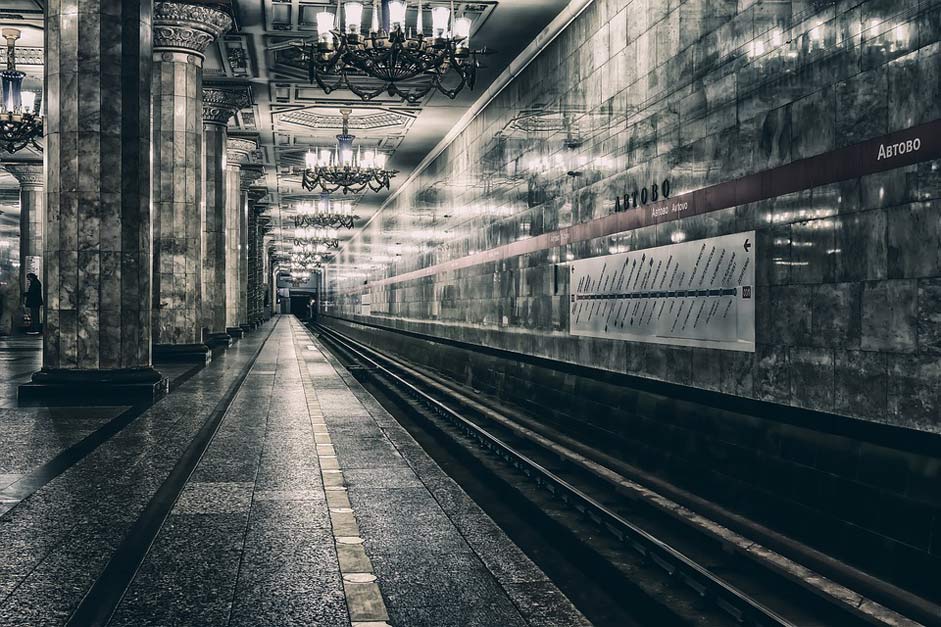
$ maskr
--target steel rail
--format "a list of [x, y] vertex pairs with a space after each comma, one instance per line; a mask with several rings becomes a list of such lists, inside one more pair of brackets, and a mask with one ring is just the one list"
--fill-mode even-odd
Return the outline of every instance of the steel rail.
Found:
[[597, 515], [591, 517], [606, 526], [622, 539], [630, 538], [630, 546], [643, 557], [657, 564], [671, 576], [680, 576], [686, 584], [702, 596], [712, 598], [720, 608], [745, 624], [793, 627], [797, 625], [712, 573], [676, 549], [635, 525], [526, 455], [518, 451], [444, 403], [430, 395], [369, 356], [364, 350], [395, 368], [404, 369], [393, 360], [332, 329], [318, 325], [317, 330], [393, 380], [422, 401], [492, 448], [511, 460], [528, 475], [533, 471], [583, 506], [575, 507], [591, 516], [589, 510]]

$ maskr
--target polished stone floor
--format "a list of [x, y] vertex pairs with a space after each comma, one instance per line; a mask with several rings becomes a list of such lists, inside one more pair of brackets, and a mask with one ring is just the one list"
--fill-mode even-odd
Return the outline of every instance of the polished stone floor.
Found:
[[0, 336], [0, 408], [16, 407], [17, 388], [22, 383], [28, 381], [30, 377], [41, 365], [41, 355], [42, 341], [40, 336], [17, 335], [19, 336]]
[[[14, 387], [39, 365], [38, 342], [30, 338], [0, 342], [0, 585], [0, 625], [39, 627], [73, 624], [93, 599], [114, 599], [95, 624], [130, 626], [240, 625], [559, 626], [587, 624], [565, 597], [347, 372], [343, 370], [295, 318], [281, 315], [241, 340], [196, 373], [179, 367], [167, 371], [178, 384], [168, 397], [148, 408], [17, 408]], [[153, 515], [170, 494], [165, 516], [155, 525]], [[127, 563], [134, 545], [143, 543], [139, 559]], [[205, 435], [205, 450], [192, 451]], [[205, 431], [217, 415], [218, 429]], [[153, 537], [135, 535], [152, 527]]]

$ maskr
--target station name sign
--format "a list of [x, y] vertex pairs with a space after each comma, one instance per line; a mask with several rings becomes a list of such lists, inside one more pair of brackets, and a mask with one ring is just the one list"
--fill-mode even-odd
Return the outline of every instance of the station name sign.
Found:
[[616, 197], [614, 211], [617, 213], [631, 209], [635, 209], [641, 206], [645, 206], [650, 202], [657, 202], [663, 199], [668, 199], [671, 192], [671, 184], [669, 179], [665, 179], [660, 183], [654, 183], [644, 187], [639, 190], [635, 188], [632, 192]]
[[917, 152], [921, 149], [922, 143], [920, 136], [915, 138], [889, 145], [880, 143], [877, 160], [889, 159], [913, 152]]

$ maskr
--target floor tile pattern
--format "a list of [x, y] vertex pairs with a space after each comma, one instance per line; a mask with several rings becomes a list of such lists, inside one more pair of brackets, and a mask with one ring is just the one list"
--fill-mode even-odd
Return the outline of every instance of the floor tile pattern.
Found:
[[393, 625], [478, 626], [511, 626], [580, 627], [590, 624], [552, 583], [452, 479], [446, 475], [398, 422], [309, 334], [310, 347], [305, 359], [347, 485], [347, 489]]
[[[7, 627], [41, 627], [63, 625], [104, 568], [112, 553], [165, 479], [224, 393], [229, 383], [249, 366], [259, 346], [264, 342], [267, 328], [247, 336], [157, 404], [149, 409], [100, 447], [0, 517], [0, 625]], [[188, 550], [208, 551], [210, 547], [201, 541]], [[191, 526], [188, 533], [178, 532], [192, 540], [195, 529]], [[79, 412], [72, 428], [82, 429]], [[57, 419], [64, 425], [70, 419], [63, 415]], [[50, 421], [37, 412], [37, 420]]]
[[[249, 369], [206, 451], [191, 474], [111, 620], [114, 627], [305, 625], [348, 627], [478, 625], [580, 627], [588, 624], [551, 582], [437, 466], [402, 427], [323, 350], [317, 339], [293, 318], [280, 317], [261, 330], [249, 334], [95, 450], [0, 517], [0, 626], [49, 627], [64, 624], [232, 383]], [[0, 449], [0, 485], [15, 482], [29, 468], [107, 418], [100, 411], [0, 409], [0, 434], [21, 438], [20, 446]]]

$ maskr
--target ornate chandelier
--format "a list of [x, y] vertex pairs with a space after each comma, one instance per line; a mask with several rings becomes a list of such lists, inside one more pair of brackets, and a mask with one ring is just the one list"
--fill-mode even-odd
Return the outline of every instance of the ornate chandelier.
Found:
[[291, 270], [289, 281], [295, 286], [306, 285], [309, 281], [311, 276], [310, 272], [299, 271]]
[[295, 240], [294, 249], [289, 258], [289, 263], [290, 281], [295, 285], [307, 284], [313, 272], [321, 268], [329, 253], [329, 247], [322, 243], [304, 242]]
[[37, 139], [43, 135], [43, 118], [35, 110], [36, 93], [31, 91], [22, 92], [22, 83], [25, 73], [17, 70], [15, 63], [15, 42], [21, 36], [21, 31], [11, 28], [4, 28], [0, 33], [7, 41], [7, 69], [0, 73], [0, 82], [2, 82], [2, 102], [0, 102], [0, 148], [12, 153], [31, 145], [41, 151]]
[[310, 254], [324, 254], [330, 249], [335, 249], [339, 248], [339, 241], [336, 229], [319, 227], [303, 227], [295, 229], [295, 252], [302, 252]]
[[296, 205], [295, 228], [314, 227], [332, 228], [336, 229], [340, 228], [353, 229], [355, 217], [352, 212], [352, 203], [348, 201], [333, 202], [327, 195], [323, 197], [312, 201], [303, 202]]
[[295, 253], [291, 255], [291, 266], [292, 271], [304, 272], [303, 271], [309, 272], [322, 267], [324, 256], [319, 254]]
[[320, 242], [312, 242], [301, 240], [294, 240], [294, 254], [316, 255], [314, 254], [323, 256], [331, 254], [331, 248], [325, 244]]
[[[424, 30], [422, 1], [418, 0], [415, 29], [406, 29], [407, 0], [381, 0], [373, 0], [371, 25], [367, 33], [362, 32], [364, 3], [353, 0], [343, 2], [344, 25], [340, 25], [340, 0], [338, 0], [336, 13], [325, 11], [316, 14], [318, 38], [308, 51], [308, 69], [311, 82], [315, 82], [328, 94], [337, 89], [346, 88], [364, 100], [370, 100], [385, 92], [390, 96], [399, 97], [413, 105], [433, 89], [453, 99], [465, 86], [473, 90], [479, 65], [478, 57], [487, 53], [487, 49], [473, 50], [468, 46], [472, 20], [465, 17], [456, 18], [451, 0], [450, 7], [436, 6], [431, 8], [432, 29], [430, 33]], [[364, 75], [382, 82], [378, 88], [371, 90], [359, 86], [353, 77]], [[425, 76], [428, 81], [408, 87], [400, 87], [401, 82]]]
[[391, 179], [398, 171], [384, 169], [386, 157], [383, 153], [370, 150], [354, 152], [353, 145], [354, 135], [349, 134], [349, 116], [352, 109], [339, 109], [343, 119], [341, 134], [337, 135], [337, 147], [332, 151], [326, 148], [320, 149], [317, 154], [309, 150], [306, 156], [306, 167], [301, 185], [310, 192], [319, 189], [324, 192], [331, 193], [342, 190], [343, 194], [363, 192], [366, 188], [376, 192], [389, 188]]
[[325, 259], [323, 254], [293, 253], [290, 258], [292, 264], [300, 265], [304, 267], [304, 269], [311, 269], [315, 267], [319, 267]]

